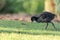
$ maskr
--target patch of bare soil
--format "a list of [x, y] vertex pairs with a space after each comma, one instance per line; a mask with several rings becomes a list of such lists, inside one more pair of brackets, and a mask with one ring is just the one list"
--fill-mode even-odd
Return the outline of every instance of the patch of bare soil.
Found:
[[[0, 20], [13, 20], [24, 21], [31, 22], [31, 16], [26, 14], [22, 14], [24, 13], [20, 14], [0, 14]], [[52, 21], [60, 22], [60, 15], [57, 19], [57, 17]]]
[[31, 16], [26, 14], [0, 14], [0, 20], [14, 20], [25, 21], [31, 22]]

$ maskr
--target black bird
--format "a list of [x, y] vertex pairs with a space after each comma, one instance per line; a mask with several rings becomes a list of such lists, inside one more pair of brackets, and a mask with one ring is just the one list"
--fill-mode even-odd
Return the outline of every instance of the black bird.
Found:
[[34, 21], [39, 22], [37, 23], [43, 22], [47, 23], [46, 27], [44, 28], [47, 29], [48, 25], [48, 23], [50, 23], [52, 24], [55, 29], [56, 29], [56, 28], [53, 22], [52, 21], [55, 17], [56, 15], [50, 12], [44, 12], [42, 13], [41, 14], [36, 16], [36, 15], [31, 17], [31, 21], [33, 22]]

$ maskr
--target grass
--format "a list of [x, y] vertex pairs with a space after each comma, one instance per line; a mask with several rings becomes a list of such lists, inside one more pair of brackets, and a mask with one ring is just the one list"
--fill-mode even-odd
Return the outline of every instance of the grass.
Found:
[[57, 29], [57, 31], [53, 28], [51, 24], [50, 23], [48, 29], [45, 30], [44, 27], [45, 29], [46, 23], [39, 23], [33, 22], [35, 23], [30, 22], [32, 23], [28, 22], [26, 22], [22, 21], [24, 22], [19, 21], [5, 20], [0, 20], [0, 40], [59, 40], [60, 38], [60, 23], [54, 23]]

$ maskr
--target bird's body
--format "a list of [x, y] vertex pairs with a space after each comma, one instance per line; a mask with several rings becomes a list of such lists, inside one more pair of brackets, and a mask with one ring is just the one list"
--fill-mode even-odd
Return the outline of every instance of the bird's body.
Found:
[[40, 22], [50, 22], [55, 18], [55, 14], [53, 14], [49, 12], [43, 12], [39, 17], [38, 22], [40, 19]]

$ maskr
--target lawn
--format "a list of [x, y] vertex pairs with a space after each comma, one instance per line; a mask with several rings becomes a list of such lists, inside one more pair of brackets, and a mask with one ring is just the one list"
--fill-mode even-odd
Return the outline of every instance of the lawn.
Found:
[[0, 40], [60, 40], [60, 23], [54, 22], [55, 26], [56, 26], [57, 30], [54, 29], [50, 23], [48, 29], [44, 29], [46, 25], [46, 23], [40, 23], [32, 22], [34, 23], [30, 22], [26, 22], [22, 21], [23, 22], [19, 21], [7, 20], [0, 20]]

